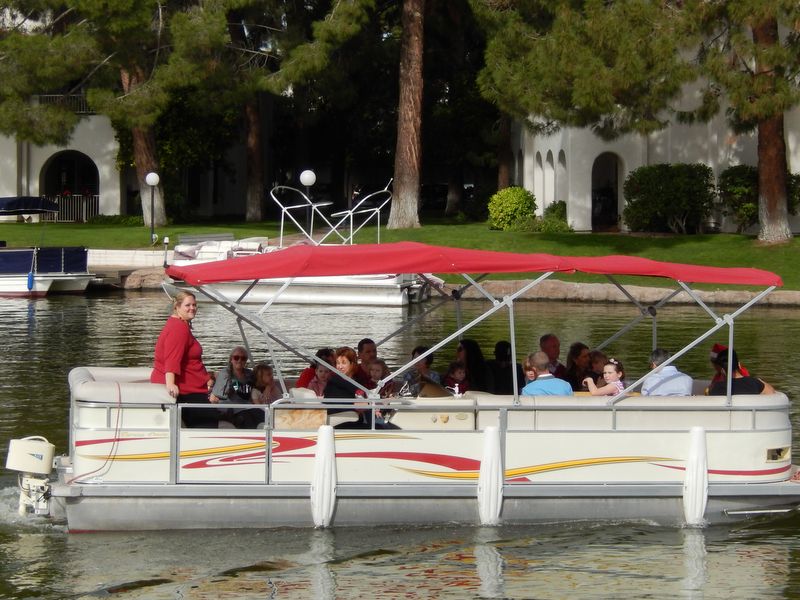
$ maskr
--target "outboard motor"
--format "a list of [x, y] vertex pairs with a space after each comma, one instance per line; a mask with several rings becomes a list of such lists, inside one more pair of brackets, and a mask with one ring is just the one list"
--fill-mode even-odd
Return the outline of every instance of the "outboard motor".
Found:
[[31, 436], [26, 438], [10, 440], [6, 464], [6, 469], [20, 472], [19, 479], [20, 494], [18, 511], [20, 515], [25, 516], [30, 509], [37, 515], [49, 515], [50, 485], [48, 477], [53, 469], [54, 445], [41, 436]]

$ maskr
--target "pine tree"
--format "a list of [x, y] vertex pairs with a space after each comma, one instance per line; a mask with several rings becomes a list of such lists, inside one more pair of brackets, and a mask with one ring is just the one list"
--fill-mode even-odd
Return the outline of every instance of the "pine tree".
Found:
[[407, 228], [420, 226], [418, 214], [420, 183], [420, 175], [422, 160], [422, 122], [424, 23], [425, 0], [402, 0], [402, 29], [399, 84], [400, 93], [398, 107], [397, 143], [395, 155], [394, 186], [394, 196], [388, 224], [388, 228]]
[[759, 209], [759, 240], [768, 243], [784, 242], [792, 237], [788, 222], [787, 183], [788, 170], [784, 124], [784, 113], [800, 103], [800, 4], [793, 0], [721, 2], [705, 2], [690, 0], [682, 10], [688, 32], [698, 36], [698, 60], [702, 73], [708, 81], [702, 113], [709, 114], [726, 108], [730, 123], [736, 131], [756, 131], [758, 139]]
[[[800, 41], [797, 28], [800, 4], [792, 0], [727, 2], [723, 1], [650, 2], [645, 0], [562, 2], [471, 0], [489, 32], [485, 67], [480, 76], [481, 91], [504, 111], [528, 123], [534, 131], [551, 131], [560, 126], [591, 127], [599, 136], [610, 139], [629, 132], [645, 134], [662, 129], [675, 120], [709, 119], [723, 109], [722, 96], [731, 122], [737, 130], [758, 129], [761, 240], [776, 243], [792, 237], [787, 224], [785, 140], [783, 134], [783, 113], [800, 102], [797, 77], [800, 60]], [[703, 76], [709, 85], [700, 107], [689, 113], [676, 113], [672, 105], [687, 84]], [[782, 24], [788, 33], [778, 35]]]

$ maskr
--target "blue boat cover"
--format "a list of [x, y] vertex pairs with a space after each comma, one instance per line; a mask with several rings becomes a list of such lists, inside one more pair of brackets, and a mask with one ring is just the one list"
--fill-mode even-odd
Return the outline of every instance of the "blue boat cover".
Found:
[[19, 196], [15, 197], [0, 197], [0, 215], [43, 214], [41, 213], [58, 212], [59, 207], [57, 203], [42, 197], [26, 196]]

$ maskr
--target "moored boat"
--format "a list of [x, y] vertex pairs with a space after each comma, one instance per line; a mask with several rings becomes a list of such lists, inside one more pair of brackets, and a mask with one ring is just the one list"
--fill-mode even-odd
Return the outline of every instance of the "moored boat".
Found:
[[[278, 367], [285, 398], [264, 407], [264, 429], [188, 429], [181, 426], [181, 412], [192, 405], [175, 404], [162, 385], [147, 384], [150, 368], [78, 367], [71, 372], [70, 445], [68, 455], [57, 458], [55, 476], [50, 476], [48, 447], [44, 440], [27, 440], [25, 453], [44, 456], [38, 467], [14, 454], [10, 467], [24, 472], [22, 509], [34, 508], [65, 520], [70, 531], [134, 529], [353, 525], [438, 522], [493, 523], [646, 519], [661, 523], [698, 525], [794, 511], [800, 502], [800, 487], [792, 461], [789, 401], [785, 394], [703, 396], [704, 381], [695, 381], [694, 395], [685, 397], [640, 396], [636, 393], [644, 375], [614, 397], [501, 396], [472, 392], [458, 396], [391, 398], [387, 407], [374, 390], [363, 389], [370, 406], [352, 406], [353, 410], [390, 409], [389, 421], [399, 429], [350, 430], [331, 426], [346, 424], [354, 411], [331, 413], [321, 399], [294, 397]], [[307, 247], [168, 270], [235, 314], [244, 332], [262, 334], [276, 361], [282, 348], [307, 356], [300, 343], [287, 338], [269, 318], [269, 305], [258, 314], [220, 295], [215, 282], [247, 278], [368, 274], [389, 266], [399, 272], [460, 273], [489, 300], [485, 314], [457, 327], [429, 351], [434, 352], [493, 314], [508, 311], [511, 345], [515, 346], [513, 311], [515, 300], [554, 273], [604, 273], [622, 288], [619, 276], [662, 277], [676, 282], [654, 306], [640, 306], [634, 321], [652, 320], [655, 332], [658, 316], [679, 293], [698, 300], [693, 283], [755, 286], [760, 289], [742, 306], [722, 315], [700, 300], [697, 305], [709, 315], [709, 325], [663, 366], [725, 329], [732, 348], [735, 319], [782, 283], [767, 271], [690, 266], [626, 257], [562, 257], [477, 251], [401, 243], [370, 246]], [[482, 273], [541, 273], [503, 298], [492, 298], [480, 284]], [[414, 366], [406, 363], [376, 385], [376, 389]], [[442, 294], [442, 302], [459, 301], [464, 287]], [[596, 347], [615, 343], [616, 335]]]
[[[88, 250], [83, 247], [47, 247], [5, 248], [4, 243], [0, 250], [0, 297], [40, 297], [50, 293], [83, 293], [95, 275], [88, 272]], [[30, 197], [0, 198], [0, 216], [18, 216], [40, 214], [58, 211], [58, 205], [44, 198]]]

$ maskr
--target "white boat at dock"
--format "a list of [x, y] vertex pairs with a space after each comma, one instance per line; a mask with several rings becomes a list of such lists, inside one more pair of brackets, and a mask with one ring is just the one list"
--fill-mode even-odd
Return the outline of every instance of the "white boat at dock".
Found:
[[[263, 304], [267, 302], [298, 304], [346, 305], [367, 306], [404, 306], [430, 298], [430, 287], [414, 274], [377, 273], [368, 275], [283, 278], [270, 277], [261, 279], [254, 284], [250, 281], [229, 281], [218, 284], [217, 289], [230, 300], [251, 304]], [[287, 248], [268, 245], [268, 238], [258, 237], [238, 240], [211, 240], [176, 245], [173, 253], [172, 266], [179, 267], [282, 251]], [[181, 281], [174, 281], [175, 287], [185, 287]]]
[[[628, 257], [566, 257], [467, 250], [404, 242], [378, 245], [291, 247], [278, 252], [168, 269], [168, 274], [191, 285], [234, 315], [244, 336], [263, 335], [285, 398], [257, 408], [266, 412], [264, 429], [191, 429], [181, 426], [182, 409], [209, 405], [176, 404], [162, 385], [148, 383], [150, 368], [76, 367], [70, 374], [69, 452], [54, 459], [52, 446], [40, 437], [12, 441], [7, 467], [21, 472], [20, 512], [34, 511], [65, 522], [71, 531], [450, 523], [483, 524], [642, 519], [662, 524], [699, 526], [794, 512], [800, 504], [798, 467], [792, 464], [790, 402], [785, 394], [703, 396], [707, 381], [696, 380], [692, 397], [640, 396], [637, 391], [646, 373], [614, 397], [495, 395], [472, 391], [459, 396], [379, 398], [375, 390], [414, 367], [412, 362], [401, 366], [365, 394], [367, 405], [351, 406], [355, 399], [336, 400], [346, 412], [331, 412], [331, 405], [288, 389], [280, 360], [284, 351], [309, 358], [314, 354], [282, 333], [266, 305], [259, 310], [231, 301], [216, 289], [217, 283], [261, 278], [375, 274], [386, 269], [412, 273], [463, 274], [467, 283], [449, 293], [436, 287], [441, 297], [402, 329], [418, 327], [430, 313], [460, 299], [465, 287], [476, 287], [489, 302], [483, 315], [461, 324], [457, 309], [455, 329], [428, 350], [437, 351], [496, 313], [507, 313], [512, 352], [515, 356], [514, 301], [554, 274], [584, 273], [603, 274], [624, 291], [624, 276], [655, 277], [672, 281], [659, 303], [638, 306], [633, 320], [595, 348], [609, 347], [636, 323], [650, 320], [655, 337], [659, 316], [678, 295], [688, 295], [708, 317], [708, 326], [661, 366], [668, 366], [691, 349], [725, 333], [732, 349], [736, 319], [782, 284], [778, 275], [756, 269], [703, 267]], [[701, 301], [692, 286], [696, 283], [758, 287], [750, 301], [723, 314]], [[487, 273], [538, 274], [501, 299], [492, 297], [480, 282]], [[394, 429], [336, 429], [356, 416], [355, 410], [389, 410]]]
[[87, 249], [83, 247], [33, 247], [31, 248], [0, 248], [0, 297], [39, 297], [55, 293], [83, 293], [95, 275], [88, 272], [87, 263]]
[[[288, 248], [289, 235], [285, 236], [287, 221], [298, 230], [294, 244], [317, 245], [349, 245], [353, 243], [355, 234], [370, 222], [375, 222], [378, 243], [380, 243], [380, 214], [390, 201], [392, 196], [387, 184], [385, 189], [366, 195], [347, 210], [327, 216], [320, 210], [330, 202], [313, 202], [303, 191], [287, 186], [277, 186], [269, 194], [281, 210], [280, 234], [276, 245], [271, 245], [267, 237], [210, 240], [198, 239], [174, 246], [172, 265], [180, 267], [208, 262], [281, 251]], [[372, 306], [402, 306], [430, 299], [430, 283], [439, 281], [429, 276], [426, 281], [414, 274], [395, 272], [381, 272], [358, 275], [334, 275], [314, 277], [265, 277], [255, 281], [234, 281], [218, 282], [217, 289], [231, 301], [253, 304], [276, 303]], [[175, 281], [176, 286], [185, 287], [181, 281]], [[314, 231], [315, 222], [323, 227]]]

